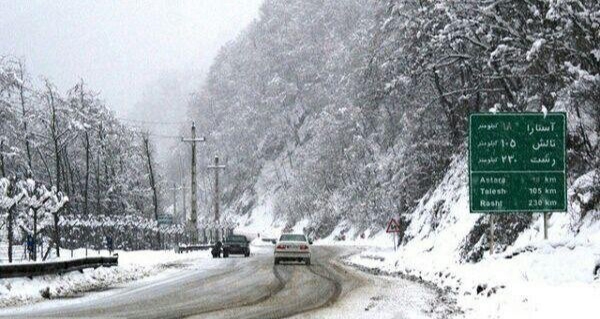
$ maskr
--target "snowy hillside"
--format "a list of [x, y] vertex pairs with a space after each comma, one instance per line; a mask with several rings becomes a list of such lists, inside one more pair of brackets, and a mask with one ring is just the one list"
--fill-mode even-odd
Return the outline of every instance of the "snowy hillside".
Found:
[[[506, 1], [493, 3], [453, 1], [329, 1], [313, 0], [281, 2], [266, 0], [260, 11], [260, 17], [236, 39], [222, 48], [189, 110], [201, 132], [207, 132], [206, 156], [200, 157], [200, 167], [206, 167], [215, 153], [226, 159], [227, 166], [220, 181], [224, 215], [242, 225], [257, 224], [257, 230], [276, 221], [275, 229], [304, 222], [308, 232], [317, 237], [327, 237], [334, 232], [354, 231], [355, 235], [377, 233], [391, 216], [402, 216], [409, 228], [405, 242], [412, 237], [425, 239], [420, 245], [443, 250], [461, 241], [462, 248], [455, 253], [460, 260], [479, 261], [485, 252], [487, 217], [473, 215], [444, 231], [447, 222], [456, 218], [456, 211], [466, 207], [465, 189], [457, 184], [447, 184], [453, 173], [460, 174], [467, 168], [459, 159], [465, 148], [469, 115], [476, 112], [567, 112], [569, 125], [568, 148], [569, 179], [574, 179], [600, 167], [598, 135], [600, 131], [599, 92], [600, 84], [597, 43], [593, 41], [598, 23], [598, 2], [588, 2], [579, 6], [569, 2], [538, 2]], [[498, 239], [498, 249], [505, 250], [538, 216], [512, 215], [500, 217], [497, 223], [506, 230]], [[200, 211], [211, 211], [214, 180], [212, 170], [200, 172], [202, 193], [209, 195], [201, 203]], [[432, 191], [445, 177], [447, 189]], [[436, 239], [423, 238], [430, 230], [440, 234]], [[424, 210], [436, 210], [433, 216], [418, 214]], [[189, 151], [187, 145], [179, 145], [182, 155]]]
[[[479, 232], [478, 223], [488, 217], [469, 213], [466, 161], [464, 157], [456, 158], [441, 184], [421, 201], [412, 216], [412, 221], [407, 229], [403, 245], [395, 252], [390, 248], [372, 248], [350, 259], [351, 263], [382, 270], [387, 273], [422, 278], [456, 295], [468, 318], [556, 318], [573, 316], [577, 318], [596, 318], [595, 301], [600, 299], [600, 222], [600, 207], [581, 213], [591, 197], [590, 188], [593, 184], [593, 173], [588, 173], [573, 182], [568, 194], [572, 201], [568, 213], [554, 213], [549, 220], [549, 240], [543, 240], [542, 218], [539, 214], [534, 216], [531, 224], [511, 242], [504, 241], [492, 256], [487, 250], [476, 264], [464, 258], [488, 243], [487, 234]], [[514, 225], [509, 224], [496, 228], [497, 236], [503, 238], [501, 234], [511, 231]], [[475, 231], [480, 236], [475, 245], [469, 245], [466, 240], [473, 237]]]

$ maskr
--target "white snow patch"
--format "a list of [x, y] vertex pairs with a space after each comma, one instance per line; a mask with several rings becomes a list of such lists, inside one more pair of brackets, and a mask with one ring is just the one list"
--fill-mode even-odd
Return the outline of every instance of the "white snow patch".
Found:
[[[394, 252], [389, 235], [381, 233], [368, 240], [355, 240], [337, 241], [329, 238], [322, 241], [328, 244], [361, 245], [370, 247], [363, 252], [349, 258], [349, 262], [367, 267], [419, 277], [451, 292], [457, 299], [467, 318], [598, 318], [596, 301], [600, 299], [600, 279], [592, 273], [600, 260], [600, 234], [599, 211], [590, 211], [581, 221], [579, 203], [570, 201], [570, 212], [552, 214], [549, 220], [549, 240], [543, 240], [542, 215], [537, 215], [533, 225], [521, 234], [513, 245], [501, 254], [490, 255], [486, 253], [480, 263], [464, 263], [460, 261], [460, 247], [480, 215], [469, 213], [467, 167], [466, 158], [456, 158], [439, 187], [425, 195], [412, 215], [412, 221], [405, 234], [411, 240]], [[576, 180], [569, 190], [569, 197], [577, 196], [583, 204], [589, 199], [588, 189], [593, 184], [594, 174], [589, 173]], [[481, 292], [476, 293], [479, 285]]]
[[536, 57], [539, 53], [542, 47], [546, 42], [546, 40], [544, 39], [536, 39], [533, 43], [530, 49], [527, 53], [526, 56], [526, 60], [529, 61], [530, 61]]
[[[119, 265], [111, 268], [86, 269], [81, 273], [77, 271], [59, 275], [51, 275], [28, 278], [16, 278], [0, 279], [0, 308], [16, 306], [38, 302], [46, 299], [41, 294], [46, 289], [50, 298], [77, 296], [85, 292], [101, 290], [121, 284], [146, 277], [156, 275], [167, 269], [171, 268], [175, 263], [203, 259], [210, 259], [209, 251], [202, 251], [185, 254], [177, 254], [172, 251], [135, 251], [131, 252], [117, 251], [119, 255]], [[74, 250], [74, 258], [85, 257], [85, 249]], [[89, 256], [99, 256], [96, 251], [88, 250]], [[108, 252], [101, 250], [100, 254], [107, 256]], [[63, 250], [64, 254], [70, 251]], [[68, 259], [66, 256], [60, 259]]]

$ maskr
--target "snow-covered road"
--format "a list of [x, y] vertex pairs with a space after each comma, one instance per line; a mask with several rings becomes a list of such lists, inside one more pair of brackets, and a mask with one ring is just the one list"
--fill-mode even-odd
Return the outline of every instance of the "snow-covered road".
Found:
[[57, 318], [76, 317], [172, 318], [282, 318], [286, 317], [303, 318], [423, 318], [447, 317], [445, 305], [438, 303], [436, 292], [422, 285], [401, 279], [384, 278], [366, 274], [343, 265], [339, 260], [342, 256], [357, 252], [355, 248], [341, 247], [324, 247], [314, 246], [313, 266], [289, 264], [274, 266], [271, 249], [262, 248], [250, 258], [236, 257], [216, 260], [201, 258], [182, 261], [181, 268], [170, 270], [166, 273], [109, 290], [90, 294], [80, 298], [58, 299], [18, 308], [6, 309], [0, 313], [0, 318], [51, 317]]

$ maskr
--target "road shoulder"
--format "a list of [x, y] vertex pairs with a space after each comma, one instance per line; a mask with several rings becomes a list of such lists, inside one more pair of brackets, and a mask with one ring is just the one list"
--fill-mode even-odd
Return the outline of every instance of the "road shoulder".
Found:
[[387, 273], [375, 268], [370, 268], [349, 262], [349, 257], [361, 252], [356, 248], [343, 248], [338, 246], [329, 250], [336, 250], [336, 258], [332, 258], [327, 266], [330, 274], [333, 274], [342, 285], [341, 293], [334, 304], [294, 316], [293, 318], [342, 318], [346, 319], [363, 318], [449, 318], [460, 316], [462, 313], [456, 304], [456, 300], [451, 293], [421, 279], [404, 276], [400, 273]]

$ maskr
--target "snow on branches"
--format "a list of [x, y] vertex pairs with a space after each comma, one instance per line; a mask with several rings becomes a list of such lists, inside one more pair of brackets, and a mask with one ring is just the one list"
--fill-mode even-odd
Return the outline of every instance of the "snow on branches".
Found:
[[34, 235], [38, 227], [43, 228], [51, 225], [51, 216], [58, 213], [68, 202], [69, 198], [58, 191], [53, 187], [49, 190], [44, 186], [30, 179], [23, 181], [17, 181], [11, 178], [0, 178], [0, 208], [2, 212], [0, 217], [5, 223], [10, 210], [14, 210], [15, 214], [11, 218], [15, 221], [18, 228], [30, 235]]
[[59, 223], [60, 226], [77, 227], [83, 227], [91, 229], [109, 229], [123, 232], [129, 229], [136, 229], [150, 231], [161, 231], [162, 233], [183, 234], [183, 226], [179, 225], [172, 225], [168, 226], [164, 225], [159, 225], [156, 220], [150, 219], [137, 215], [97, 215], [84, 216], [79, 214], [67, 217], [62, 217]]
[[0, 180], [0, 209], [6, 211], [11, 209], [20, 202], [25, 193], [21, 192], [15, 194], [14, 190], [14, 179], [2, 178]]
[[22, 204], [24, 209], [21, 215], [22, 224], [19, 225], [21, 229], [35, 237], [37, 234], [37, 229], [44, 229], [52, 226], [52, 219], [53, 215], [58, 213], [68, 202], [69, 198], [56, 190], [55, 186], [49, 190], [44, 186], [31, 179], [17, 183], [18, 187], [23, 195]]

